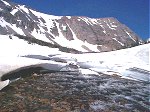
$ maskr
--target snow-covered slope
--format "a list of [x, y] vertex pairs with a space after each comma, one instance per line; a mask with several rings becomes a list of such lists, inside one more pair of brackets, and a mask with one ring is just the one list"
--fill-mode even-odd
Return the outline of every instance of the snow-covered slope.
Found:
[[66, 54], [62, 55], [55, 56], [51, 57], [55, 60], [60, 58], [62, 59], [66, 59], [64, 58], [69, 57], [73, 59], [76, 59], [76, 63], [82, 68], [89, 70], [89, 69], [96, 72], [101, 73], [103, 73], [113, 75], [118, 75], [122, 77], [127, 78], [138, 80], [149, 81], [150, 75], [150, 54], [149, 56], [150, 50], [150, 44], [147, 44], [143, 45], [131, 48], [116, 51], [101, 53], [96, 53], [78, 54], [73, 55], [68, 53], [66, 57]]
[[[53, 71], [69, 71], [69, 67], [67, 63], [54, 62], [54, 61], [49, 60], [49, 57], [58, 54], [64, 54], [55, 48], [49, 48], [44, 46], [40, 46], [36, 44], [30, 44], [25, 41], [14, 36], [11, 36], [11, 40], [8, 35], [0, 35], [0, 73], [0, 78], [7, 74], [17, 70], [18, 71], [22, 69], [24, 69], [32, 67], [40, 67], [43, 69]], [[5, 80], [7, 81], [0, 81], [0, 90], [4, 87], [9, 84], [9, 80]], [[12, 77], [15, 76], [15, 73], [12, 73]], [[33, 55], [34, 59], [32, 58]], [[31, 57], [27, 57], [30, 56], [32, 56]]]
[[[1, 78], [8, 74], [8, 73], [15, 76], [15, 72], [14, 74], [13, 71], [19, 70], [32, 67], [40, 67], [46, 70], [55, 71], [77, 71], [82, 73], [83, 74], [92, 74], [99, 75], [99, 73], [103, 73], [109, 75], [117, 75], [123, 78], [126, 78], [134, 80], [147, 81], [149, 82], [150, 72], [150, 65], [149, 61], [150, 57], [149, 52], [150, 54], [150, 44], [141, 45], [136, 47], [121, 50], [108, 52], [100, 53], [92, 53], [76, 54], [64, 53], [55, 48], [49, 48], [45, 46], [40, 46], [36, 44], [30, 44], [23, 40], [18, 38], [19, 37], [11, 36], [11, 40], [9, 35], [0, 35], [0, 52], [1, 50], [0, 57], [0, 76]], [[0, 84], [0, 89], [1, 89], [7, 85], [9, 81], [9, 79], [5, 79], [5, 81], [1, 81]]]
[[117, 19], [110, 17], [112, 18], [100, 18], [94, 19], [96, 18], [81, 17], [73, 16], [75, 17], [67, 16], [56, 16], [45, 14], [39, 12], [29, 8], [24, 5], [20, 5], [9, 2], [8, 1], [0, 0], [0, 8], [1, 6], [0, 15], [0, 34], [17, 34], [26, 36], [49, 42], [53, 44], [57, 44], [66, 47], [73, 48], [80, 51], [87, 52], [91, 52], [96, 51], [94, 52], [103, 51], [109, 51], [138, 45], [142, 42], [139, 38], [133, 31], [123, 24], [121, 24]]

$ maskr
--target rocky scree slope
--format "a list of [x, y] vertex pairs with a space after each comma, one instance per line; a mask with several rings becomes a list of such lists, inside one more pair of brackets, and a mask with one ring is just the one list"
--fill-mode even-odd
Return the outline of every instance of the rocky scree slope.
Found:
[[120, 49], [135, 46], [141, 44], [143, 41], [130, 29], [125, 25], [120, 23], [117, 19], [111, 17], [109, 18], [93, 18], [74, 16], [57, 16], [49, 15], [41, 13], [29, 8], [24, 5], [20, 5], [15, 3], [7, 2], [9, 1], [0, 0], [0, 34], [5, 35], [19, 34], [20, 35], [26, 36], [31, 38], [35, 38], [53, 44], [75, 49], [79, 51], [86, 52], [91, 52], [108, 51]]

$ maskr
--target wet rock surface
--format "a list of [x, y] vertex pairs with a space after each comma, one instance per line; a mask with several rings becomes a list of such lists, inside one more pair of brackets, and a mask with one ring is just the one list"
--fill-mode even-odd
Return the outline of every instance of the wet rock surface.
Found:
[[149, 108], [150, 104], [149, 99], [149, 88], [150, 84], [145, 82], [139, 82], [131, 80], [123, 79], [116, 76], [111, 76], [100, 74], [99, 76], [90, 74], [89, 75], [85, 75], [75, 72], [61, 72], [57, 73], [51, 73], [36, 75], [35, 74], [29, 77], [24, 78], [12, 83], [1, 91], [0, 92], [0, 111], [3, 112], [146, 112], [150, 111]]

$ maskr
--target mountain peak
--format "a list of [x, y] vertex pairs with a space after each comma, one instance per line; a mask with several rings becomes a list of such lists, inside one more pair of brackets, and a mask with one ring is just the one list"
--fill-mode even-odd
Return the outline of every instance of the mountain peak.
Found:
[[0, 34], [17, 34], [34, 38], [45, 41], [50, 43], [59, 45], [65, 47], [72, 48], [81, 51], [86, 52], [90, 52], [109, 51], [114, 50], [135, 46], [142, 42], [140, 38], [130, 29], [125, 25], [120, 23], [117, 19], [113, 17], [101, 18], [92, 18], [81, 16], [58, 16], [50, 15], [38, 12], [32, 9], [28, 8], [24, 5], [20, 5], [14, 4], [1, 0], [0, 5], [1, 6], [0, 10]]

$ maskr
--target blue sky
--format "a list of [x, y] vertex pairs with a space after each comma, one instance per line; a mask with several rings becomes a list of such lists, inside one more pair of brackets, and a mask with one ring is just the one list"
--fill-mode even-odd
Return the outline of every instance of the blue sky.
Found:
[[149, 7], [150, 3], [149, 2], [150, 0], [11, 0], [11, 1], [22, 4], [26, 5], [41, 12], [45, 13], [59, 16], [59, 15], [63, 16], [61, 15], [67, 16], [65, 15], [76, 16], [86, 16], [94, 18], [113, 17], [117, 18], [120, 22], [126, 25], [137, 34], [141, 37], [141, 38], [146, 39], [150, 37], [149, 31], [150, 33], [149, 26], [150, 26], [149, 19]]

